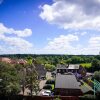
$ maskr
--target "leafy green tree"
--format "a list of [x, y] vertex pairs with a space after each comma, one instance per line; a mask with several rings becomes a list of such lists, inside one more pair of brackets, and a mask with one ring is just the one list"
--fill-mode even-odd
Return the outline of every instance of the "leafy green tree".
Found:
[[95, 70], [94, 75], [93, 77], [100, 82], [100, 71], [96, 71]]
[[36, 57], [35, 61], [36, 59], [36, 63], [37, 62], [40, 64], [44, 64], [48, 61], [43, 58], [45, 57]]
[[69, 64], [72, 62], [71, 58], [67, 59], [66, 63]]
[[39, 80], [37, 80], [37, 73], [35, 71], [31, 71], [33, 72], [30, 72], [30, 74], [28, 74], [26, 78], [27, 80], [27, 85], [29, 86], [27, 86], [30, 91], [31, 94], [29, 95], [35, 94], [36, 96], [39, 91]]
[[45, 64], [45, 68], [49, 71], [51, 71], [55, 70], [55, 66], [50, 64]]
[[29, 71], [28, 69], [26, 79], [28, 87], [31, 93], [30, 95], [32, 96], [32, 94], [36, 94], [36, 96], [39, 91], [39, 82], [37, 76], [38, 78], [38, 74], [36, 70], [35, 69], [35, 64], [34, 66], [35, 60], [31, 57], [29, 57], [27, 61], [28, 61], [29, 67], [28, 66]]
[[92, 71], [95, 71], [100, 69], [100, 61], [97, 59], [93, 59], [92, 64]]
[[83, 62], [83, 59], [81, 57], [77, 56], [72, 56], [71, 61], [71, 63], [76, 64]]
[[20, 78], [18, 74], [17, 73], [16, 69], [12, 66], [11, 65], [6, 63], [0, 62], [0, 79], [2, 79], [2, 81], [0, 83], [0, 94], [3, 95], [8, 95], [17, 94], [20, 90], [21, 89], [20, 86], [19, 81], [20, 83]]

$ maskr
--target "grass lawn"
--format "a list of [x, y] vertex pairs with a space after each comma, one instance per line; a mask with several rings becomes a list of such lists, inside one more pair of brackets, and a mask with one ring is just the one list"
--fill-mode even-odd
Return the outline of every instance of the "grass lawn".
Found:
[[86, 68], [90, 68], [91, 67], [91, 63], [83, 63], [79, 64]]

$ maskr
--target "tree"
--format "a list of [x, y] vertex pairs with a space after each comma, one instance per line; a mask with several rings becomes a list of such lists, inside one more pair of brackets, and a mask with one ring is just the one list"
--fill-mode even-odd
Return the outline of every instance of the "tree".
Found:
[[50, 64], [45, 64], [45, 68], [49, 71], [51, 71], [55, 70], [55, 66]]
[[39, 80], [37, 80], [37, 73], [34, 71], [33, 71], [29, 73], [26, 78], [27, 82], [27, 86], [30, 91], [31, 94], [30, 94], [32, 97], [32, 94], [38, 95], [37, 94], [39, 91]]
[[72, 56], [71, 61], [71, 63], [76, 64], [78, 64], [84, 61], [83, 60], [81, 57], [77, 56]]
[[94, 80], [95, 79], [100, 82], [100, 71], [95, 71], [94, 74], [93, 78], [94, 76]]
[[20, 80], [21, 88], [24, 96], [25, 86], [27, 85], [26, 82], [26, 76], [27, 72], [26, 72], [28, 65], [27, 64], [23, 65], [25, 64], [15, 64], [14, 66], [16, 69], [17, 73], [20, 77]]
[[31, 93], [31, 97], [32, 96], [33, 92], [36, 96], [39, 91], [39, 82], [37, 76], [38, 78], [38, 74], [36, 70], [35, 69], [35, 64], [34, 66], [35, 61], [32, 57], [28, 57], [28, 59], [27, 60], [29, 65], [28, 70], [29, 68], [26, 79], [27, 81], [28, 87]]
[[16, 69], [12, 66], [9, 64], [5, 64], [7, 63], [0, 62], [0, 77], [2, 80], [0, 83], [0, 94], [3, 95], [9, 95], [16, 94], [20, 91], [21, 87], [20, 89], [20, 83], [19, 85], [20, 80], [19, 75], [17, 73]]
[[72, 62], [71, 58], [67, 59], [66, 63], [69, 64]]
[[92, 62], [92, 70], [95, 71], [100, 69], [100, 61], [97, 59], [93, 59]]

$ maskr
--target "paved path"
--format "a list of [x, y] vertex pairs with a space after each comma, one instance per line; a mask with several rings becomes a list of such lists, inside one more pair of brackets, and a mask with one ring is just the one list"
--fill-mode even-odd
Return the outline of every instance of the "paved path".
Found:
[[41, 80], [39, 84], [40, 89], [42, 89], [45, 84], [45, 83], [48, 79], [52, 79], [51, 74], [51, 72], [47, 72], [46, 75], [46, 81], [45, 80]]
[[51, 72], [47, 72], [46, 75], [47, 80], [50, 79], [52, 79], [51, 74]]
[[39, 84], [40, 89], [42, 89], [45, 84], [46, 80], [41, 80]]

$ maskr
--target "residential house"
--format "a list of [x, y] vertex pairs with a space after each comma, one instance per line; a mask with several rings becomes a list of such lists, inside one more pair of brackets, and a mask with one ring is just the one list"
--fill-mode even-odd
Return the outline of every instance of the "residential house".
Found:
[[54, 94], [56, 95], [69, 96], [78, 96], [82, 95], [82, 92], [76, 79], [75, 75], [56, 75], [55, 86]]

